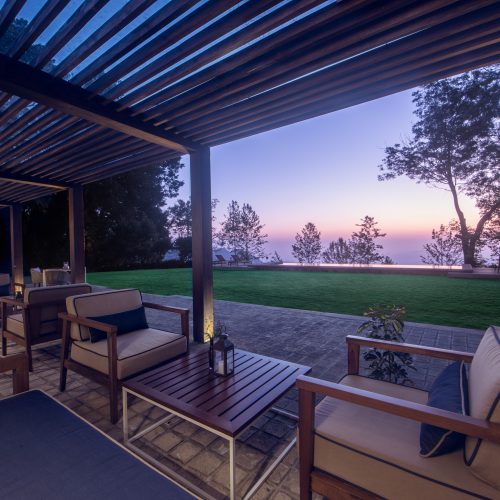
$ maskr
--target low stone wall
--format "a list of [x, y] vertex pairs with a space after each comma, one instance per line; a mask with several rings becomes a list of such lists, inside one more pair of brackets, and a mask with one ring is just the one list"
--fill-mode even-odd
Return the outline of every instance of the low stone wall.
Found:
[[271, 265], [265, 264], [263, 265], [251, 265], [250, 268], [259, 270], [292, 271], [317, 272], [350, 273], [386, 274], [411, 275], [423, 275], [446, 276], [450, 273], [449, 269], [423, 269], [399, 268], [396, 266], [393, 268], [377, 268], [354, 266], [336, 267], [332, 267], [313, 265]]

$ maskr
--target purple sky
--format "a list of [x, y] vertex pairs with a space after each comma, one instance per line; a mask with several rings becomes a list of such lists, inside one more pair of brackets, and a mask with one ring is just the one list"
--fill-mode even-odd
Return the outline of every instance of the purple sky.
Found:
[[[212, 197], [221, 200], [216, 213], [218, 221], [222, 220], [228, 204], [232, 199], [250, 203], [259, 215], [269, 236], [266, 250], [272, 254], [276, 249], [284, 260], [292, 262], [291, 247], [295, 234], [308, 222], [314, 222], [321, 232], [323, 246], [340, 236], [348, 237], [364, 215], [374, 216], [387, 236], [383, 242], [385, 253], [401, 264], [419, 263], [423, 244], [430, 239], [431, 230], [455, 217], [450, 192], [418, 184], [406, 178], [383, 182], [377, 181], [378, 167], [384, 155], [384, 148], [409, 136], [414, 118], [410, 90], [397, 94], [228, 144], [212, 148]], [[463, 200], [463, 206], [469, 222], [474, 223], [478, 216], [472, 200]], [[187, 185], [181, 190], [181, 198], [189, 197], [189, 169], [185, 168], [182, 175]], [[188, 168], [190, 158], [184, 157], [184, 162]]]

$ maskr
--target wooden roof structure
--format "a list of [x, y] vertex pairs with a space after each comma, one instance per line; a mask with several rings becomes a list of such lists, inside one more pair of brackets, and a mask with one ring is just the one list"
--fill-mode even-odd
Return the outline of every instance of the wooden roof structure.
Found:
[[[0, 0], [0, 206], [21, 203], [61, 190], [103, 179], [135, 168], [158, 164], [174, 157], [317, 116], [475, 68], [500, 61], [500, 4], [498, 0], [256, 0], [118, 0], [38, 0], [36, 8], [25, 0]], [[28, 14], [29, 22], [16, 38], [12, 39], [12, 23]]]
[[12, 273], [15, 281], [23, 283], [22, 203], [62, 190], [68, 190], [70, 259], [73, 281], [80, 282], [85, 278], [84, 210], [83, 185], [137, 168], [157, 165], [183, 154], [190, 154], [192, 216], [193, 338], [203, 343], [214, 330], [212, 261], [210, 147], [321, 115], [468, 70], [500, 62], [500, 0], [45, 0], [0, 0], [0, 206], [9, 206]]

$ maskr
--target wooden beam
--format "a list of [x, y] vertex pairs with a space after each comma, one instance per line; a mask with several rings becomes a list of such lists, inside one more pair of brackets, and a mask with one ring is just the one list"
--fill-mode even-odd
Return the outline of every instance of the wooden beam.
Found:
[[85, 250], [84, 227], [84, 210], [83, 187], [79, 185], [68, 190], [69, 218], [70, 257], [71, 276], [73, 283], [81, 283], [85, 282]]
[[18, 174], [4, 173], [0, 172], [0, 181], [4, 181], [21, 184], [31, 185], [50, 188], [55, 189], [66, 189], [72, 187], [72, 185], [61, 181], [53, 181], [35, 176], [24, 175]]
[[176, 134], [145, 123], [137, 117], [133, 117], [126, 111], [117, 112], [113, 103], [92, 94], [63, 80], [55, 78], [44, 72], [0, 54], [0, 89], [11, 94], [54, 108], [66, 114], [72, 115], [120, 132], [179, 152], [183, 154], [196, 149], [199, 145], [181, 137]]
[[22, 220], [22, 214], [23, 212], [22, 205], [18, 204], [14, 204], [10, 206], [10, 229], [11, 251], [11, 266], [12, 270], [11, 274], [13, 282], [22, 284], [24, 283], [23, 260], [23, 243]]
[[213, 298], [212, 249], [212, 226], [210, 156], [210, 149], [205, 147], [190, 154], [192, 220], [192, 257], [193, 291], [193, 337], [195, 341], [201, 343], [207, 341], [214, 331]]

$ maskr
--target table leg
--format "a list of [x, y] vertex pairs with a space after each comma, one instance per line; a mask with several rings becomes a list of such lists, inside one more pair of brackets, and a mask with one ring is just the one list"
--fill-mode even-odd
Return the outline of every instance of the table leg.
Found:
[[229, 439], [230, 459], [229, 469], [230, 479], [230, 500], [234, 500], [235, 498], [236, 475], [235, 472], [235, 441], [234, 437]]

